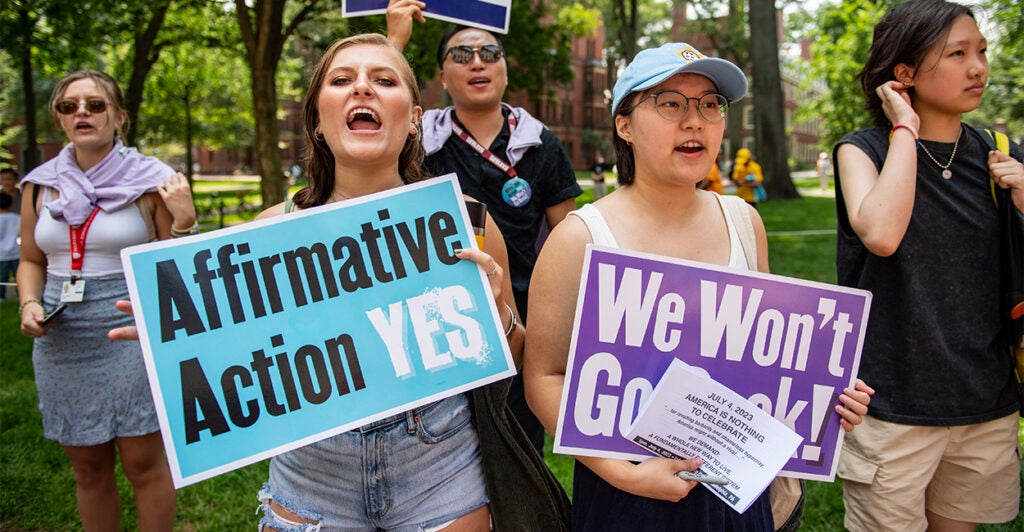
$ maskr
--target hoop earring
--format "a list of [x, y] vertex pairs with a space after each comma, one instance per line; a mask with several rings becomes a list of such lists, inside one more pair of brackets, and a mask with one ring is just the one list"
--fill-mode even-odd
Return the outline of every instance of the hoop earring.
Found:
[[320, 141], [321, 142], [325, 140], [324, 137], [323, 133], [318, 129], [316, 131], [315, 129], [314, 137], [316, 141]]

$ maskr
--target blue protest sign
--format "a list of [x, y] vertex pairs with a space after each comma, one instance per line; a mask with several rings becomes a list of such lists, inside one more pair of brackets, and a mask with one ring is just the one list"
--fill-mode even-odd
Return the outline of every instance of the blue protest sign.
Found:
[[175, 484], [178, 488], [394, 414], [513, 375], [515, 369], [485, 275], [474, 262], [457, 259], [453, 250], [476, 246], [458, 181], [453, 174], [377, 194], [184, 239], [164, 241], [125, 249], [122, 255], [147, 368]]
[[[794, 430], [804, 440], [783, 469], [784, 476], [831, 481], [834, 477], [843, 434], [834, 406], [844, 387], [854, 387], [872, 296], [866, 291], [628, 251], [591, 246], [587, 249], [555, 441], [555, 453], [641, 460], [648, 458], [625, 435], [645, 400], [674, 358], [707, 371], [710, 377], [733, 390]], [[723, 420], [733, 430], [743, 431], [742, 419]]]
[[[511, 0], [430, 0], [423, 11], [424, 16], [428, 17], [504, 33], [508, 33]], [[361, 16], [385, 13], [389, 0], [342, 0], [342, 12], [345, 17]]]

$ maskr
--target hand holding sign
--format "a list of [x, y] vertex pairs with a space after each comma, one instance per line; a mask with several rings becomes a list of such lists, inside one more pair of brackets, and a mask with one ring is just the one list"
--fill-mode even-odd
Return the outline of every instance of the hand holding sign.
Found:
[[[490, 254], [472, 248], [474, 240], [454, 174], [345, 202], [297, 212], [284, 219], [265, 219], [179, 241], [167, 241], [130, 248], [123, 255], [137, 322], [175, 484], [179, 487], [408, 409], [512, 375], [513, 362], [503, 331], [512, 320], [504, 303], [497, 309], [491, 298], [511, 290], [504, 275], [485, 275], [505, 260], [501, 246]], [[132, 330], [111, 331], [114, 337], [130, 338]]]
[[844, 388], [843, 394], [838, 398], [842, 405], [836, 405], [835, 409], [836, 413], [840, 415], [840, 423], [842, 428], [848, 432], [853, 430], [855, 426], [861, 424], [863, 420], [863, 416], [867, 414], [871, 396], [875, 393], [874, 389], [869, 386], [862, 380], [858, 378], [853, 389], [849, 388]]
[[701, 457], [704, 463], [701, 473], [727, 478], [729, 482], [708, 487], [713, 493], [738, 512], [743, 513], [772, 481], [801, 441], [800, 436], [731, 390], [707, 377], [707, 373], [674, 359], [641, 409], [626, 437], [651, 453], [668, 458]]
[[555, 452], [635, 460], [643, 458], [624, 435], [636, 411], [674, 358], [703, 368], [768, 414], [797, 431], [804, 438], [801, 447], [783, 470], [802, 478], [830, 481], [834, 475], [842, 433], [860, 422], [873, 391], [855, 378], [870, 300], [867, 292], [759, 273], [750, 273], [623, 250], [590, 248], [586, 254], [581, 291], [555, 440]]
[[[133, 340], [137, 341], [139, 338], [137, 327], [133, 325], [113, 329], [108, 332], [108, 338], [116, 340]], [[116, 309], [129, 315], [133, 317], [133, 313], [130, 301], [126, 300], [120, 300], [114, 303]]]
[[[428, 3], [414, 1], [398, 0], [395, 4], [402, 4], [397, 8], [408, 17], [401, 22], [411, 32], [411, 23], [413, 16], [422, 22], [423, 16], [507, 34], [512, 0], [432, 0]], [[349, 17], [388, 13], [389, 40], [392, 20], [389, 11], [389, 0], [343, 0], [342, 5], [343, 16]]]
[[414, 19], [423, 24], [426, 20], [423, 14], [423, 9], [427, 6], [424, 2], [417, 0], [391, 0], [388, 4], [386, 13], [388, 39], [400, 50], [404, 50], [405, 46], [411, 38], [413, 28], [412, 24]]

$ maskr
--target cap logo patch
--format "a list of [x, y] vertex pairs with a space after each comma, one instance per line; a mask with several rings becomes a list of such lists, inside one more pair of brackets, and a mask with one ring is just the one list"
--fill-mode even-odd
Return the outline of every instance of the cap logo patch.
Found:
[[705, 56], [691, 46], [687, 45], [686, 47], [681, 50], [677, 50], [676, 53], [681, 57], [684, 62], [690, 63], [698, 59], [704, 58]]

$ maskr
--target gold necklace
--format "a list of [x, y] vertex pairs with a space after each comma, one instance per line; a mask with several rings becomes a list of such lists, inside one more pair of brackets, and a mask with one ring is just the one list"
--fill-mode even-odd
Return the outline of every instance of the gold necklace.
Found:
[[918, 145], [923, 149], [926, 154], [933, 162], [937, 166], [942, 169], [941, 176], [948, 181], [952, 177], [952, 173], [949, 169], [953, 161], [957, 151], [958, 143], [961, 137], [963, 131], [963, 127], [961, 127], [957, 137], [949, 160], [946, 165], [940, 164], [924, 145], [924, 144], [918, 141]]

